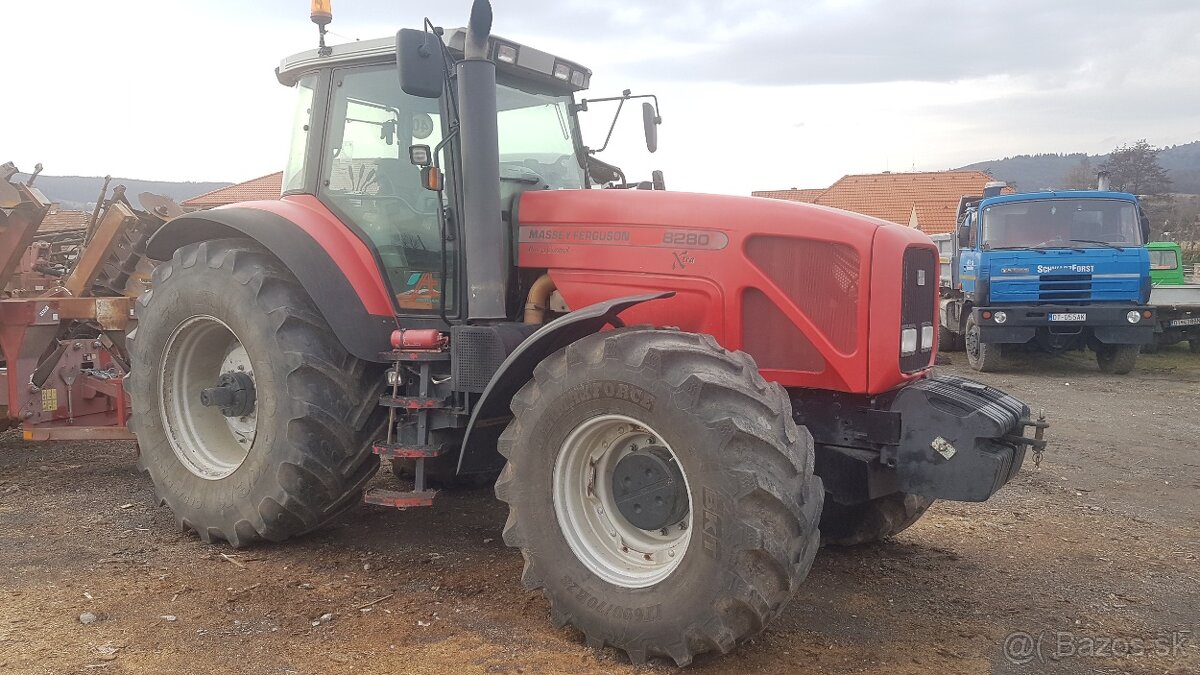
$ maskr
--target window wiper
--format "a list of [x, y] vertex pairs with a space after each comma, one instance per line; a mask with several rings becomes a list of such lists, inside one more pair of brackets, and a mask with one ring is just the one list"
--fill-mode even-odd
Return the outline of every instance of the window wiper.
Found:
[[984, 248], [985, 251], [1021, 250], [1028, 250], [1035, 251], [1041, 254], [1045, 255], [1046, 251], [1035, 247], [1023, 246], [989, 246]]
[[1124, 251], [1125, 248], [1114, 244], [1110, 242], [1106, 242], [1097, 240], [1092, 240], [1072, 239], [1068, 241], [1083, 243], [1097, 244], [1120, 251]]

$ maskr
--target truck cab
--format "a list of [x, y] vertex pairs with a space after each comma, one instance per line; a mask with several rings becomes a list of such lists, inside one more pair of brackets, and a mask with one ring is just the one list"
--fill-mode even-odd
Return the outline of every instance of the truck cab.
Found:
[[1151, 285], [1149, 255], [1144, 247], [1149, 227], [1134, 194], [1108, 191], [1053, 191], [1003, 195], [993, 183], [982, 197], [964, 197], [960, 203], [950, 287], [943, 292], [942, 329], [961, 336], [971, 365], [981, 371], [1000, 369], [1006, 352], [1029, 350], [1056, 352], [1078, 349], [1094, 350], [1102, 371], [1124, 374], [1131, 370], [1140, 346], [1154, 340], [1154, 310], [1148, 305]]
[[1148, 345], [1142, 351], [1152, 351], [1184, 341], [1188, 342], [1192, 353], [1200, 353], [1200, 284], [1189, 284], [1185, 273], [1181, 246], [1174, 242], [1151, 242], [1146, 245], [1150, 262], [1150, 273], [1153, 287], [1150, 301], [1155, 307], [1157, 323], [1153, 345]]

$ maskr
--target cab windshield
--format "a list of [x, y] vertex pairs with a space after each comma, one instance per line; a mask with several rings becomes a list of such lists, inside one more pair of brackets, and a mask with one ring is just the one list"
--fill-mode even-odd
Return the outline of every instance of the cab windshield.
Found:
[[536, 92], [536, 88], [512, 81], [501, 80], [497, 93], [498, 113], [497, 117], [501, 180], [532, 181], [539, 179], [550, 189], [581, 189], [586, 187], [584, 172], [578, 159], [577, 127], [570, 111], [571, 97]]
[[1142, 246], [1141, 229], [1136, 206], [1132, 202], [1110, 199], [1046, 199], [1001, 203], [983, 209], [983, 248], [1084, 248]]

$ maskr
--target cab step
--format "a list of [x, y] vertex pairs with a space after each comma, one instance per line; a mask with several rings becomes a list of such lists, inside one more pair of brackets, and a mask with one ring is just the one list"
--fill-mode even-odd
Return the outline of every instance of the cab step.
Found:
[[432, 459], [444, 455], [448, 449], [447, 444], [431, 445], [423, 445], [401, 444], [382, 442], [376, 442], [372, 448], [372, 452], [384, 459]]
[[365, 492], [363, 498], [364, 503], [390, 507], [401, 509], [432, 506], [437, 490], [430, 490], [403, 492], [374, 488]]
[[380, 397], [380, 405], [385, 407], [419, 411], [423, 410], [438, 409], [447, 407], [446, 401], [437, 398], [421, 397], [395, 396], [385, 395]]

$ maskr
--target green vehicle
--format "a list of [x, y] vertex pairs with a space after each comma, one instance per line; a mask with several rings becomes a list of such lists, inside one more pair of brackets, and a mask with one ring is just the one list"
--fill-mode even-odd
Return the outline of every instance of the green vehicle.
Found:
[[1156, 328], [1154, 345], [1145, 345], [1142, 351], [1150, 351], [1187, 340], [1193, 353], [1200, 353], [1200, 284], [1188, 284], [1184, 270], [1181, 246], [1174, 242], [1151, 242], [1146, 245], [1150, 260], [1152, 288], [1150, 304], [1157, 308], [1158, 324]]

